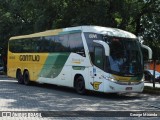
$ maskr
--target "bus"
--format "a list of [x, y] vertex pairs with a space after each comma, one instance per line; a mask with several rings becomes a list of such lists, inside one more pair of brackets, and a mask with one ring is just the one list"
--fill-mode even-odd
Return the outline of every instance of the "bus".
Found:
[[129, 32], [115, 28], [104, 27], [98, 26], [79, 26], [75, 27], [70, 27], [61, 29], [49, 30], [42, 32], [26, 35], [16, 36], [9, 38], [8, 51], [8, 57], [7, 72], [8, 76], [16, 78], [20, 84], [29, 85], [32, 81], [40, 83], [44, 83], [75, 88], [76, 92], [80, 94], [85, 94], [87, 90], [102, 92], [107, 93], [119, 93], [138, 92], [142, 92], [144, 87], [144, 77], [143, 73], [144, 65], [143, 59], [142, 48], [147, 49], [148, 53], [148, 59], [151, 59], [152, 54], [152, 50], [148, 46], [141, 44], [138, 39], [135, 35]]

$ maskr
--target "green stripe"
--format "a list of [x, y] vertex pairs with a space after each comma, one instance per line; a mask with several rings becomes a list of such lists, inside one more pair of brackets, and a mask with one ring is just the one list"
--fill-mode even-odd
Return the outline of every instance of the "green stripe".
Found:
[[49, 54], [49, 55], [39, 75], [39, 76], [49, 78], [54, 78], [58, 76], [62, 70], [70, 54], [71, 53], [51, 53], [53, 54]]
[[75, 70], [85, 70], [85, 66], [72, 66], [72, 69]]

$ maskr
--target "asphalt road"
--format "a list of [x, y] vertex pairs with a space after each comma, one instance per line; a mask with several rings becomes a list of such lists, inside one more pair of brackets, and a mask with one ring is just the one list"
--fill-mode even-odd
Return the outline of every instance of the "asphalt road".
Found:
[[[104, 112], [109, 111], [115, 111], [111, 114], [122, 114], [119, 112], [124, 111], [159, 111], [158, 114], [160, 114], [160, 96], [147, 94], [138, 93], [122, 94], [109, 94], [90, 92], [86, 95], [78, 95], [73, 89], [69, 88], [52, 85], [40, 84], [34, 84], [30, 86], [21, 85], [17, 83], [17, 81], [11, 78], [8, 78], [4, 76], [0, 76], [0, 113], [1, 111], [0, 119], [6, 119], [5, 117], [1, 117], [3, 111], [17, 111], [21, 112], [28, 111], [42, 111], [53, 112], [53, 114], [57, 114], [52, 111], [60, 111], [60, 112], [58, 117], [52, 117], [42, 118], [38, 117], [30, 118], [29, 119], [37, 119], [35, 120], [44, 119], [85, 119], [83, 120], [90, 119], [106, 119], [106, 117], [101, 117], [97, 115], [93, 112], [96, 111], [100, 111]], [[81, 115], [82, 114], [84, 114], [84, 110], [86, 115], [88, 114], [88, 116], [83, 116], [78, 118], [73, 115], [74, 116], [64, 116], [66, 115], [68, 111], [82, 111]], [[156, 119], [158, 120], [160, 118], [154, 117], [143, 117], [140, 119]], [[122, 119], [119, 117], [107, 117], [107, 119]], [[19, 117], [15, 117], [12, 119], [19, 119], [22, 117], [20, 116]], [[138, 119], [134, 117], [130, 117], [129, 119], [134, 119]], [[81, 114], [79, 113], [68, 113], [71, 114]], [[129, 118], [127, 117], [122, 118], [124, 119], [128, 119]], [[60, 114], [64, 117], [63, 118], [59, 115]], [[22, 119], [28, 119], [27, 117], [25, 118]], [[87, 114], [87, 111], [91, 111], [89, 112]]]

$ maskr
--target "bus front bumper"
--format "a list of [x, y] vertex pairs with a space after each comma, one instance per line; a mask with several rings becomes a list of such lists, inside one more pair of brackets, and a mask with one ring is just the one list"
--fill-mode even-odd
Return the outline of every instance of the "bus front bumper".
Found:
[[104, 86], [104, 92], [109, 93], [121, 93], [136, 92], [142, 92], [144, 88], [144, 81], [134, 84], [135, 83], [130, 84], [126, 85], [128, 84], [120, 84], [110, 81], [105, 81], [105, 86], [104, 84], [105, 88]]

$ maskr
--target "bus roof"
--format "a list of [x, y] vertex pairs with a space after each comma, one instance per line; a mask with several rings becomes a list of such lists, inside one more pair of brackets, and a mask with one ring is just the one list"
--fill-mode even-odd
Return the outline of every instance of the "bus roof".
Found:
[[28, 38], [37, 37], [46, 36], [55, 35], [68, 33], [70, 31], [76, 31], [89, 32], [101, 34], [106, 34], [110, 36], [124, 37], [129, 38], [135, 38], [137, 37], [133, 34], [129, 32], [115, 28], [104, 27], [98, 26], [79, 26], [75, 27], [71, 27], [59, 29], [51, 30], [49, 30], [42, 32], [35, 33], [27, 35], [15, 36], [10, 38], [10, 40], [17, 39]]

